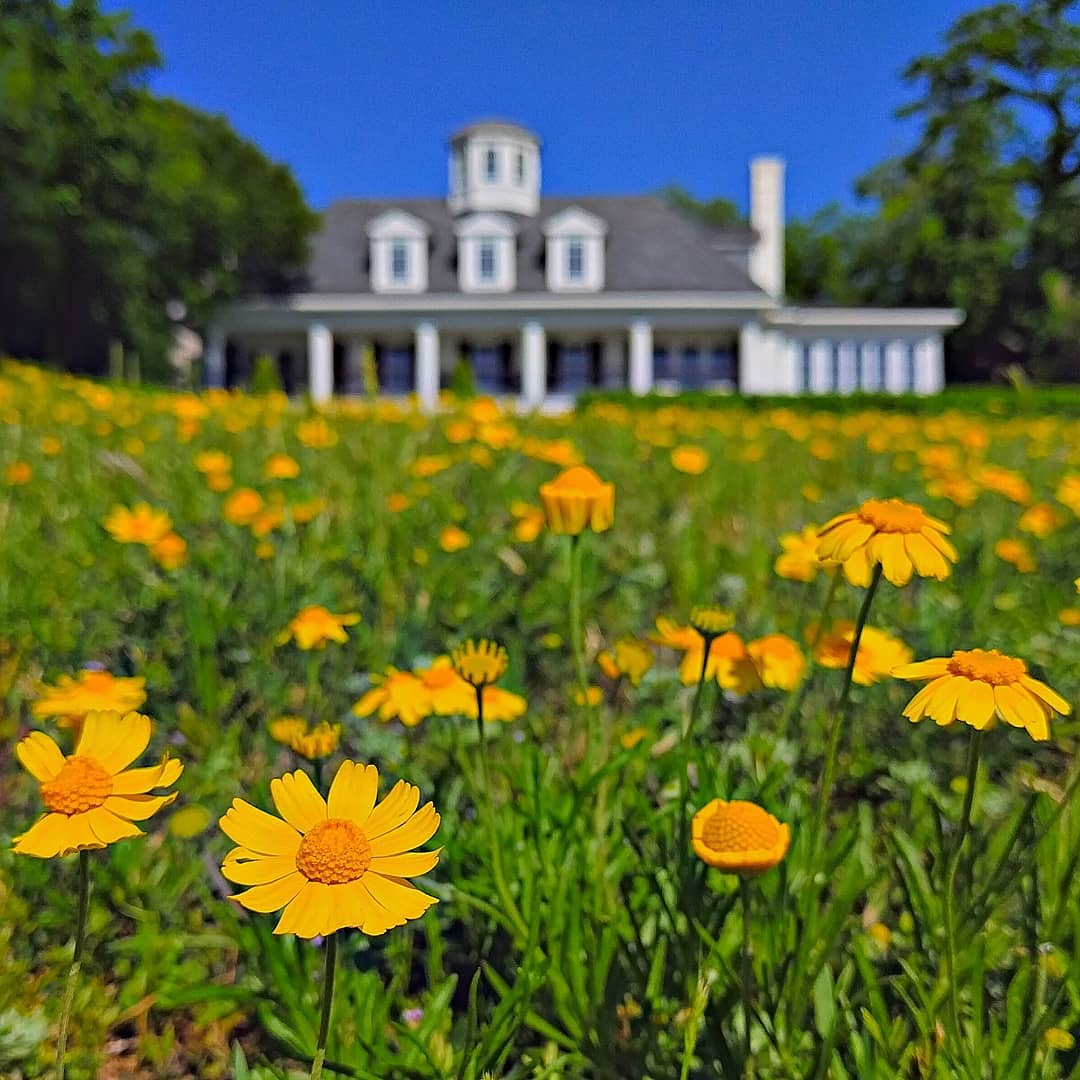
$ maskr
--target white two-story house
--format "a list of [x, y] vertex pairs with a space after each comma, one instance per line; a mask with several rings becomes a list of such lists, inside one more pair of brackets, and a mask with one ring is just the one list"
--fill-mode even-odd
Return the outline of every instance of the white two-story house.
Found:
[[241, 385], [259, 353], [275, 357], [288, 391], [307, 388], [315, 400], [362, 391], [365, 356], [373, 357], [381, 391], [393, 394], [417, 393], [422, 404], [432, 410], [459, 362], [468, 358], [478, 390], [518, 398], [525, 409], [565, 404], [586, 387], [625, 388], [637, 394], [693, 388], [775, 394], [869, 391], [933, 393], [943, 386], [943, 334], [962, 320], [960, 311], [935, 309], [870, 309], [790, 306], [784, 299], [784, 161], [775, 157], [755, 158], [750, 165], [750, 227], [715, 230], [689, 219], [658, 195], [553, 197], [542, 195], [540, 140], [517, 124], [491, 120], [466, 126], [449, 139], [449, 190], [446, 198], [341, 200], [324, 214], [303, 284], [283, 297], [252, 297], [221, 312], [205, 338], [204, 373], [208, 386]]

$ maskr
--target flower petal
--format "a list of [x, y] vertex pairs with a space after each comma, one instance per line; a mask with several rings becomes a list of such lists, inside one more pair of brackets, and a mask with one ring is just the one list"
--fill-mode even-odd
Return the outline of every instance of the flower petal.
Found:
[[373, 839], [370, 838], [372, 856], [387, 856], [409, 851], [428, 841], [438, 829], [441, 820], [432, 803], [429, 802], [404, 822], [392, 830], [385, 832]]
[[304, 770], [296, 770], [270, 782], [271, 797], [278, 811], [285, 820], [302, 834], [308, 832], [313, 826], [327, 818], [327, 805]]
[[368, 867], [369, 872], [405, 878], [426, 874], [438, 864], [443, 848], [428, 852], [417, 851], [406, 853], [374, 857]]
[[989, 684], [979, 681], [971, 681], [958, 701], [957, 718], [979, 730], [985, 729], [995, 717], [995, 701], [993, 689]]
[[122, 796], [113, 795], [105, 798], [104, 808], [121, 818], [131, 821], [144, 821], [164, 807], [172, 803], [177, 796], [177, 792], [160, 796], [142, 795]]
[[345, 759], [339, 768], [331, 785], [328, 797], [328, 817], [349, 819], [362, 828], [368, 822], [377, 797], [379, 776], [377, 768], [372, 765], [364, 765]]
[[919, 576], [943, 580], [949, 576], [950, 568], [948, 563], [940, 552], [921, 535], [917, 534], [910, 534], [904, 537], [904, 546]]
[[16, 748], [16, 755], [26, 770], [39, 782], [46, 782], [56, 777], [64, 765], [64, 755], [53, 739], [43, 732], [35, 731], [22, 738]]
[[57, 813], [48, 813], [41, 818], [25, 833], [15, 839], [13, 849], [15, 853], [41, 858], [50, 858], [82, 848], [100, 848], [105, 846], [94, 834], [85, 820], [86, 814], [70, 816]]
[[234, 799], [232, 806], [220, 820], [219, 824], [223, 832], [237, 844], [265, 855], [295, 855], [301, 839], [300, 834], [284, 821], [258, 809], [241, 799]]
[[150, 739], [152, 727], [150, 718], [142, 714], [133, 712], [121, 717], [116, 713], [100, 712], [89, 714], [84, 721], [83, 729], [75, 755], [94, 757], [106, 771], [114, 775], [125, 769], [145, 751]]
[[261, 913], [268, 913], [286, 906], [310, 883], [297, 871], [267, 883], [255, 886], [230, 898], [249, 910]]
[[228, 880], [243, 886], [252, 886], [268, 884], [281, 879], [296, 871], [295, 857], [286, 855], [276, 856], [257, 856], [253, 858], [241, 848], [236, 848], [227, 855], [221, 866], [222, 873]]
[[1002, 685], [994, 687], [994, 695], [998, 713], [1010, 725], [1027, 730], [1033, 739], [1044, 741], [1048, 738], [1049, 734], [1045, 705], [1017, 685]]
[[1046, 684], [1030, 676], [1025, 675], [1020, 678], [1020, 684], [1030, 692], [1039, 698], [1052, 709], [1062, 715], [1071, 715], [1072, 708], [1068, 701], [1055, 692]]
[[156, 788], [163, 788], [171, 786], [183, 772], [184, 766], [179, 759], [165, 758], [160, 764], [143, 768], [124, 770], [113, 777], [113, 795], [129, 795], [144, 794]]
[[395, 828], [411, 816], [419, 804], [420, 793], [418, 788], [402, 780], [398, 782], [382, 802], [376, 806], [365, 824], [364, 832], [370, 842]]
[[910, 680], [932, 679], [946, 674], [948, 670], [949, 658], [932, 658], [922, 661], [901, 665], [891, 670], [891, 675], [895, 678]]
[[[301, 874], [295, 875], [302, 884], [291, 897], [273, 932], [278, 935], [291, 933], [303, 938], [310, 938], [323, 934], [332, 913], [335, 887], [323, 883], [305, 880]], [[260, 888], [272, 889], [281, 883]]]
[[392, 877], [386, 877], [369, 871], [362, 879], [369, 892], [396, 920], [392, 925], [400, 925], [410, 919], [420, 918], [437, 900], [404, 880]]
[[142, 831], [131, 822], [123, 819], [102, 805], [89, 811], [85, 815], [87, 822], [93, 833], [105, 846], [123, 839], [144, 835]]

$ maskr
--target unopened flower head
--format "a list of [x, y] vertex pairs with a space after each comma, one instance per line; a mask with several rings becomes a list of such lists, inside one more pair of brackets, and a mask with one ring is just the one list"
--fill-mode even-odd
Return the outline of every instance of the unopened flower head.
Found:
[[495, 682], [506, 672], [508, 665], [508, 654], [504, 646], [486, 639], [469, 639], [451, 651], [451, 662], [458, 675], [474, 687], [483, 687]]

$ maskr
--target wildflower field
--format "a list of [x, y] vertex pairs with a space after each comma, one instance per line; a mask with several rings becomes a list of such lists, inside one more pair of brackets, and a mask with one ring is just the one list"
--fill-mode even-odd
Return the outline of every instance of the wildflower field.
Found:
[[520, 417], [480, 398], [424, 418], [406, 403], [341, 401], [320, 412], [277, 396], [176, 394], [81, 381], [9, 362], [0, 375], [0, 1076], [15, 1078], [606, 1078], [1050, 1078], [1080, 1076], [1080, 769], [1073, 707], [1080, 691], [1080, 422], [1063, 417], [774, 407], [589, 404], [570, 417]]

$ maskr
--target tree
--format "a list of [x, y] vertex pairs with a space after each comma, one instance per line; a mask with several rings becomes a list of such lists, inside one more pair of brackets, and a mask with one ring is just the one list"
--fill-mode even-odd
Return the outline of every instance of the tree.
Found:
[[726, 198], [719, 197], [705, 201], [698, 200], [691, 193], [681, 186], [672, 184], [664, 188], [660, 193], [674, 208], [693, 219], [717, 230], [728, 228], [745, 226], [747, 222], [734, 203]]
[[858, 191], [880, 201], [880, 212], [860, 252], [853, 254], [853, 271], [863, 293], [891, 302], [955, 304], [968, 312], [968, 323], [954, 340], [963, 368], [978, 375], [1008, 359], [1024, 359], [1038, 374], [1078, 376], [1080, 355], [1071, 340], [1060, 336], [1044, 283], [1049, 272], [1072, 279], [1080, 275], [1080, 146], [1080, 27], [1071, 16], [1077, 0], [1028, 0], [1024, 4], [997, 3], [961, 17], [948, 31], [943, 52], [914, 59], [903, 73], [919, 94], [900, 114], [922, 120], [922, 134], [911, 152], [874, 170], [858, 184]]
[[307, 241], [316, 222], [291, 175], [233, 132], [226, 122], [150, 94], [145, 81], [160, 61], [151, 38], [121, 15], [101, 13], [95, 0], [0, 0], [0, 266], [0, 350], [83, 370], [101, 370], [112, 339], [143, 354], [143, 370], [161, 370], [173, 327], [166, 307], [178, 301], [196, 327], [212, 308], [248, 289], [267, 291], [283, 287], [305, 258]]

